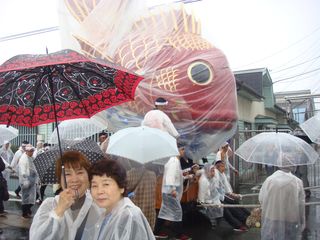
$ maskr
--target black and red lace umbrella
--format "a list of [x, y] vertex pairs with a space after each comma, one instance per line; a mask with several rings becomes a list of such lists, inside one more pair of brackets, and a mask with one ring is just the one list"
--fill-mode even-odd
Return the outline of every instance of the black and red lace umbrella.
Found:
[[51, 54], [33, 55], [19, 55], [10, 59], [0, 66], [0, 124], [15, 125], [33, 127], [42, 124], [76, 118], [88, 118], [99, 112], [108, 108], [134, 99], [135, 89], [142, 78], [118, 66], [95, 59], [90, 59], [72, 50], [65, 50]]
[[[61, 121], [66, 119], [83, 118], [88, 118], [101, 111], [116, 105], [133, 100], [136, 87], [143, 78], [132, 73], [116, 65], [95, 59], [91, 59], [71, 50], [64, 50], [52, 54], [34, 55], [19, 55], [10, 59], [0, 66], [0, 124], [25, 126], [32, 127], [42, 124]], [[59, 145], [60, 147], [60, 140], [58, 136]]]

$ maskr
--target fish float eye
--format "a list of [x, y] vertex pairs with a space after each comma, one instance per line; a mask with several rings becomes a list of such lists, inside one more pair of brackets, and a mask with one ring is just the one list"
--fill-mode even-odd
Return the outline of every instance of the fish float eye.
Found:
[[213, 72], [210, 66], [206, 63], [201, 61], [196, 61], [198, 62], [193, 62], [188, 68], [188, 76], [190, 80], [194, 83], [198, 85], [206, 85], [210, 83], [212, 81], [213, 77]]

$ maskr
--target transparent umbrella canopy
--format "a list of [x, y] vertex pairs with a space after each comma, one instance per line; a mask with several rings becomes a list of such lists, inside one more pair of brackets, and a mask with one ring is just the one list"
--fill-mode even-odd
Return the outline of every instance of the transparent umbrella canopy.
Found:
[[310, 139], [311, 141], [315, 143], [320, 144], [320, 114], [316, 114], [318, 115], [312, 117], [306, 121], [301, 124], [300, 125], [301, 128]]
[[313, 164], [319, 157], [318, 153], [307, 143], [301, 139], [292, 135], [286, 133], [272, 132], [266, 133], [261, 133], [251, 138], [243, 143], [234, 153], [247, 162], [263, 164], [281, 167]]
[[[107, 129], [108, 124], [106, 120], [96, 115], [90, 118], [83, 118], [67, 120], [63, 121], [58, 125], [59, 129], [60, 140], [61, 139], [66, 140], [83, 139], [91, 136], [103, 130]], [[51, 134], [49, 142], [52, 143], [58, 143], [57, 129], [55, 128], [52, 134]]]
[[8, 128], [7, 125], [1, 124], [0, 127], [0, 145], [2, 145], [4, 141], [9, 141], [17, 137], [19, 132], [18, 129], [15, 128], [10, 126]]
[[119, 156], [128, 159], [132, 160], [140, 164], [145, 164], [156, 160], [168, 158], [172, 156], [178, 156], [179, 152], [177, 146], [176, 139], [166, 132], [161, 130], [144, 126], [139, 127], [132, 127], [123, 129], [118, 131], [110, 137], [109, 144], [108, 143], [107, 153], [113, 155]]

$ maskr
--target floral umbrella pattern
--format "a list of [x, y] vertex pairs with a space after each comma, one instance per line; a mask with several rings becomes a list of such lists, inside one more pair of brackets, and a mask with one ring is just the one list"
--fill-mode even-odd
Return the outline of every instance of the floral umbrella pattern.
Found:
[[0, 123], [5, 124], [13, 124], [31, 127], [55, 121], [54, 105], [56, 112], [58, 121], [77, 118], [88, 118], [101, 111], [108, 108], [134, 99], [134, 93], [137, 86], [143, 78], [111, 63], [94, 59], [90, 59], [72, 50], [64, 50], [56, 53], [41, 55], [19, 55], [10, 59], [0, 66]]

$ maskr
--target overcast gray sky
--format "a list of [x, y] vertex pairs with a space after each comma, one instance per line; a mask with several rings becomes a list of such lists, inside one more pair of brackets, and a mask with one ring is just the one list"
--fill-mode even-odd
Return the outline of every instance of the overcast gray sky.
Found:
[[[268, 67], [274, 81], [284, 80], [274, 84], [274, 91], [311, 89], [312, 93], [320, 93], [320, 1], [315, 0], [210, 0], [205, 0], [196, 3], [188, 4], [188, 8], [193, 8], [196, 15], [200, 18], [202, 23], [203, 35], [215, 45], [225, 52], [233, 70], [241, 70], [253, 68]], [[50, 27], [58, 26], [57, 0], [1, 0], [0, 7], [0, 63], [15, 55], [25, 53], [45, 53], [46, 45], [51, 53], [61, 48], [59, 31], [57, 31], [4, 41], [4, 37]], [[168, 0], [147, 0], [156, 4], [160, 2], [168, 2]]]

